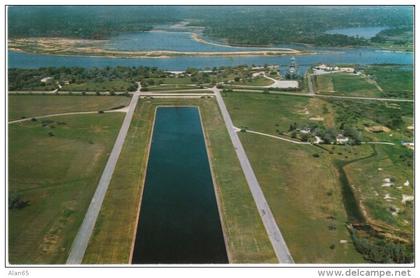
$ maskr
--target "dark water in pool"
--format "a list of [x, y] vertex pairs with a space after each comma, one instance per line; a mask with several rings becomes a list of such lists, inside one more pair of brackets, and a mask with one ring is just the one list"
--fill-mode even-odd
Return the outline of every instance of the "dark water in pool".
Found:
[[207, 152], [202, 130], [198, 107], [161, 107], [157, 109], [144, 189], [132, 263], [136, 264], [179, 263], [224, 263], [228, 262], [212, 179], [208, 159]]

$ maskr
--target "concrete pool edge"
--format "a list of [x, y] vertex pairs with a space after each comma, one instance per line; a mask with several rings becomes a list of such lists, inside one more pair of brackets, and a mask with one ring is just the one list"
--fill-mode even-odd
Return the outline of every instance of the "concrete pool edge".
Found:
[[147, 171], [151, 146], [154, 128], [156, 116], [156, 106], [155, 109], [153, 117], [153, 122], [150, 129], [150, 133], [148, 138], [148, 142], [147, 151], [145, 154], [146, 162], [143, 170], [144, 174], [141, 183], [138, 184], [142, 186], [141, 190], [140, 191], [139, 202], [138, 200], [136, 211], [135, 226], [133, 230], [132, 239], [128, 264], [132, 264], [132, 260], [134, 251], [135, 244], [138, 227], [139, 219], [140, 215], [140, 211], [142, 200]]
[[204, 141], [206, 155], [209, 166], [209, 170], [211, 177], [213, 185], [213, 189], [217, 207], [218, 217], [223, 238], [224, 245], [227, 258], [227, 264], [231, 263], [230, 262], [230, 252], [228, 248], [228, 240], [225, 232], [226, 230], [224, 219], [220, 205], [220, 201], [219, 192], [214, 174], [213, 166], [210, 157], [211, 153], [208, 142], [207, 134], [204, 128], [205, 128], [202, 118], [200, 107], [200, 104], [196, 105], [182, 105], [174, 104], [176, 105], [166, 104], [154, 104], [153, 120], [149, 134], [147, 151], [145, 157], [147, 159], [144, 168], [144, 173], [142, 183], [142, 187], [140, 190], [140, 194], [139, 201], [137, 205], [137, 213], [135, 227], [133, 230], [132, 240], [128, 264], [133, 264], [133, 258], [137, 236], [140, 224], [139, 223], [145, 185], [147, 175], [148, 165], [149, 164], [151, 147], [153, 140], [154, 131], [156, 122], [156, 118], [157, 112], [159, 108], [195, 108], [197, 112], [200, 123], [201, 131]]

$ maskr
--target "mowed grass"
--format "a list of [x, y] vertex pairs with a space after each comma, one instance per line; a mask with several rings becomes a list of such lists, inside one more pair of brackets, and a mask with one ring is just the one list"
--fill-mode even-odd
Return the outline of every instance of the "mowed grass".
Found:
[[34, 95], [8, 95], [8, 111], [9, 121], [24, 118], [60, 113], [90, 111], [107, 110], [116, 107], [129, 105], [130, 98], [122, 96], [56, 96]]
[[200, 86], [196, 85], [184, 84], [163, 84], [161, 85], [151, 86], [147, 87], [147, 90], [150, 91], [162, 91], [177, 90], [181, 92], [184, 90], [201, 89]]
[[[29, 202], [29, 206], [19, 209], [8, 209], [9, 227], [8, 231], [9, 259], [10, 264], [48, 264], [65, 263], [69, 250], [90, 202], [123, 119], [124, 113], [114, 113], [110, 114], [102, 114], [63, 116], [51, 118], [48, 127], [43, 127], [41, 121], [19, 123], [9, 125], [9, 136], [8, 163], [9, 167], [8, 188], [9, 194], [20, 194], [22, 199]], [[55, 136], [50, 136], [48, 132], [52, 132]]]
[[334, 92], [334, 86], [332, 82], [332, 78], [330, 74], [325, 74], [323, 75], [316, 75], [314, 79], [315, 80], [316, 80], [315, 86], [316, 85], [317, 92], [321, 94], [329, 94]]
[[231, 83], [229, 84], [233, 85], [237, 85], [252, 86], [263, 86], [270, 85], [274, 82], [273, 81], [264, 77], [258, 76], [260, 77], [256, 77], [249, 80], [244, 80]]
[[[271, 209], [293, 257], [297, 263], [350, 263], [363, 262], [361, 255], [355, 250], [350, 237], [346, 228], [347, 217], [343, 203], [340, 185], [336, 171], [327, 154], [312, 146], [301, 146], [278, 140], [248, 133], [241, 133], [240, 137]], [[314, 153], [320, 154], [319, 158], [312, 157]], [[343, 239], [346, 243], [340, 243]]]
[[[240, 133], [240, 137], [272, 211], [296, 262], [301, 263], [346, 263], [363, 262], [363, 258], [354, 248], [345, 226], [347, 219], [342, 197], [338, 174], [333, 165], [333, 159], [327, 152], [313, 146], [307, 146], [297, 145], [258, 135], [247, 133]], [[235, 125], [248, 127], [252, 129], [272, 134], [275, 129], [287, 129], [291, 123], [302, 121], [313, 113], [317, 113], [332, 108], [325, 103], [312, 103], [308, 98], [285, 96], [280, 96], [249, 94], [238, 94], [229, 94], [224, 98]], [[319, 154], [320, 158], [315, 158], [313, 154]], [[348, 243], [339, 243], [343, 239]], [[301, 111], [309, 111], [309, 115]]]
[[100, 82], [90, 81], [89, 81], [81, 83], [73, 83], [65, 85], [62, 88], [63, 91], [91, 91], [89, 92], [95, 91], [93, 92], [100, 91], [129, 91], [130, 87], [132, 87], [134, 82], [132, 82], [124, 80], [104, 80]]
[[273, 134], [275, 134], [278, 130], [282, 132], [287, 131], [292, 123], [306, 123], [309, 115], [306, 111], [309, 102], [309, 98], [296, 96], [288, 96], [269, 94], [254, 93], [228, 92], [223, 95], [225, 103], [227, 106], [233, 118], [235, 126], [240, 127], [245, 127], [251, 130]]
[[130, 263], [130, 254], [137, 222], [137, 217], [148, 155], [148, 148], [155, 109], [157, 105], [197, 105], [200, 109], [212, 167], [216, 182], [216, 189], [221, 212], [222, 223], [226, 239], [228, 244], [227, 248], [231, 263], [276, 263], [276, 258], [239, 164], [224, 123], [214, 99], [159, 99], [143, 100], [138, 105], [133, 123], [129, 130], [128, 139], [125, 144], [96, 226], [84, 259], [84, 263]]
[[316, 86], [320, 94], [329, 94], [351, 96], [376, 97], [381, 97], [381, 93], [377, 87], [371, 82], [368, 82], [367, 79], [359, 75], [340, 73], [331, 73], [333, 74], [328, 74], [317, 76], [316, 80]]
[[370, 66], [365, 72], [373, 77], [370, 77], [375, 80], [378, 84], [384, 91], [385, 95], [391, 97], [408, 98], [413, 99], [413, 85], [414, 81], [413, 68], [406, 66], [407, 67], [399, 66], [390, 66]]

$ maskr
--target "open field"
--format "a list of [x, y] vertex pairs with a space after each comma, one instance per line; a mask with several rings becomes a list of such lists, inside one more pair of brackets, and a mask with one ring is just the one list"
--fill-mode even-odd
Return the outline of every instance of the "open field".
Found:
[[[406, 207], [401, 207], [402, 195], [412, 196], [412, 188], [401, 185], [407, 181], [412, 185], [412, 151], [400, 146], [399, 140], [408, 140], [412, 138], [405, 126], [412, 122], [412, 104], [396, 104], [355, 101], [325, 101], [321, 99], [246, 93], [227, 93], [224, 98], [236, 126], [271, 134], [284, 132], [292, 122], [307, 123], [316, 116], [328, 127], [337, 127], [343, 124], [354, 127], [361, 131], [366, 140], [396, 142], [395, 146], [375, 146], [379, 155], [373, 156], [370, 145], [342, 146], [323, 145], [323, 147], [297, 145], [241, 131], [240, 136], [258, 178], [271, 208], [285, 237], [295, 261], [300, 262], [364, 262], [362, 255], [356, 251], [346, 225], [353, 217], [355, 206], [351, 203], [356, 197], [356, 206], [361, 199], [361, 211], [368, 211], [369, 216], [367, 224], [388, 225], [388, 231], [402, 230], [401, 234], [411, 235], [412, 212], [409, 200]], [[382, 124], [389, 124], [391, 132], [369, 132], [363, 128]], [[338, 165], [343, 165], [349, 184], [345, 184]], [[390, 178], [395, 185], [391, 187], [382, 187], [385, 178]], [[400, 212], [397, 218], [391, 214], [396, 211]], [[347, 240], [346, 244], [339, 243], [341, 240]], [[327, 248], [319, 248], [320, 243]], [[370, 255], [369, 259], [377, 260]], [[355, 188], [349, 189], [350, 184]], [[356, 190], [355, 194], [349, 193]]]
[[[392, 142], [399, 144], [403, 141], [413, 141], [413, 130], [408, 129], [408, 127], [413, 125], [413, 111], [414, 107], [413, 103], [398, 103], [365, 101], [345, 100], [328, 100], [332, 108], [335, 112], [335, 124], [338, 126], [342, 124], [355, 127], [361, 132], [364, 138], [364, 141], [385, 141]], [[385, 131], [381, 132], [373, 132], [368, 130], [374, 127], [384, 128]]]
[[328, 103], [320, 99], [292, 96], [255, 93], [233, 92], [223, 93], [224, 100], [230, 112], [234, 118], [234, 124], [238, 127], [245, 127], [257, 131], [272, 134], [284, 132], [288, 131], [290, 125], [294, 123], [301, 124], [321, 119], [317, 119], [322, 116], [321, 120], [331, 124], [332, 111]]
[[194, 100], [178, 99], [149, 99], [140, 102], [137, 108], [134, 120], [131, 127], [113, 178], [96, 226], [85, 256], [84, 263], [129, 263], [131, 246], [137, 219], [137, 211], [142, 190], [144, 174], [147, 158], [147, 151], [150, 133], [156, 105], [196, 105], [200, 107], [207, 142], [215, 181], [229, 256], [231, 263], [272, 263], [277, 261], [266, 233], [238, 162], [216, 103], [214, 99], [198, 99]]
[[200, 86], [196, 85], [192, 85], [176, 84], [166, 84], [168, 85], [164, 85], [152, 86], [146, 88], [148, 89], [143, 89], [143, 91], [160, 91], [179, 90], [181, 93], [183, 90], [200, 89], [201, 89]]
[[365, 72], [370, 75], [372, 79], [376, 81], [380, 87], [384, 90], [384, 96], [389, 97], [407, 98], [412, 99], [413, 97], [413, 82], [414, 78], [413, 73], [413, 68], [408, 67], [404, 67], [392, 65], [385, 66], [384, 64], [380, 66], [369, 66]]
[[365, 210], [369, 222], [385, 228], [393, 234], [399, 235], [398, 230], [407, 238], [411, 238], [413, 231], [413, 201], [403, 201], [403, 195], [408, 196], [414, 196], [413, 191], [413, 176], [412, 151], [402, 147], [376, 146], [377, 155], [375, 157], [350, 164], [345, 168], [352, 185], [356, 188], [357, 195]]
[[130, 98], [122, 96], [46, 96], [24, 95], [8, 95], [8, 112], [9, 120], [16, 120], [25, 117], [27, 118], [36, 116], [70, 112], [74, 112], [108, 110], [116, 107], [128, 105]]
[[134, 82], [123, 80], [113, 80], [109, 81], [107, 80], [103, 80], [99, 82], [90, 81], [78, 83], [74, 83], [68, 84], [63, 86], [61, 90], [66, 91], [86, 91], [90, 92], [113, 91], [125, 92], [133, 90], [136, 86]]
[[[9, 200], [29, 202], [19, 208], [9, 208], [9, 262], [13, 264], [39, 264], [64, 263], [67, 257], [73, 239], [83, 219], [86, 210], [90, 202], [109, 153], [119, 130], [123, 117], [123, 113], [113, 113], [111, 114], [102, 114], [63, 116], [53, 118], [10, 125], [9, 130]], [[28, 105], [28, 111], [37, 111]]]
[[359, 75], [348, 74], [340, 73], [330, 73], [332, 74], [316, 75], [316, 86], [318, 93], [323, 94], [329, 94], [351, 96], [376, 97], [381, 97], [382, 95], [378, 88], [374, 84], [370, 83], [363, 77]]
[[[339, 182], [330, 158], [323, 155], [324, 151], [313, 146], [299, 146], [285, 142], [248, 133], [241, 133], [240, 137], [242, 141], [274, 215], [296, 262], [319, 262], [363, 262], [361, 256], [355, 251], [345, 225], [347, 218], [343, 204]], [[277, 128], [281, 131], [287, 130], [291, 123], [305, 121], [313, 111], [318, 114], [323, 108], [321, 103], [310, 103], [310, 99], [297, 97], [254, 94], [229, 94], [224, 98], [236, 126], [246, 126], [253, 130], [275, 134]], [[315, 153], [320, 154], [319, 158], [312, 157]], [[346, 244], [341, 244], [339, 240], [347, 240]]]
[[319, 158], [314, 158], [313, 154], [318, 154], [323, 151], [313, 146], [300, 146], [277, 140], [247, 133], [241, 133], [240, 137], [242, 141], [273, 213], [279, 226], [282, 231], [295, 262], [300, 263], [350, 263], [363, 262], [361, 255], [355, 250], [345, 226], [347, 218], [342, 199], [341, 191], [336, 172], [328, 157], [322, 152]]
[[274, 82], [272, 80], [259, 76], [249, 80], [237, 81], [228, 84], [232, 85], [236, 85], [251, 86], [265, 86], [270, 85]]

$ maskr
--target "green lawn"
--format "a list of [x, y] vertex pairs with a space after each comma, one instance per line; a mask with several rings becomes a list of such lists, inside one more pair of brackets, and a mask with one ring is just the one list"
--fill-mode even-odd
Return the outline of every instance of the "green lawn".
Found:
[[274, 82], [273, 81], [264, 77], [259, 76], [249, 80], [239, 81], [231, 83], [229, 84], [233, 85], [237, 85], [252, 86], [263, 86], [270, 85]]
[[[274, 215], [295, 260], [300, 263], [340, 263], [363, 262], [362, 256], [353, 248], [350, 236], [345, 227], [347, 217], [342, 200], [341, 189], [337, 174], [329, 154], [321, 149], [313, 146], [301, 146], [258, 135], [246, 133], [240, 133], [240, 137]], [[230, 113], [236, 126], [245, 126], [253, 130], [274, 134], [277, 128], [281, 131], [287, 130], [290, 124], [294, 122], [307, 122], [309, 117], [317, 115], [329, 117], [330, 112], [325, 111], [332, 108], [326, 102], [300, 97], [244, 93], [228, 93], [224, 98]], [[315, 158], [313, 154], [319, 154], [320, 158]], [[340, 243], [340, 240], [347, 240], [347, 243]]]
[[157, 78], [145, 79], [148, 80], [152, 80], [156, 83], [167, 84], [195, 84], [195, 83], [191, 81], [191, 77], [187, 77], [171, 77], [161, 78]]
[[413, 97], [413, 86], [414, 80], [413, 69], [407, 66], [370, 66], [366, 71], [367, 74], [371, 75], [371, 78], [375, 80], [384, 91], [384, 94], [389, 97], [409, 98], [412, 99]]
[[325, 74], [321, 75], [318, 75], [314, 76], [315, 84], [314, 84], [316, 88], [318, 93], [323, 94], [330, 94], [334, 93], [334, 87], [331, 74]]
[[[412, 151], [401, 146], [400, 141], [411, 141], [413, 134], [406, 127], [412, 123], [413, 104], [384, 102], [337, 100], [322, 100], [315, 98], [305, 98], [245, 93], [226, 93], [224, 98], [235, 125], [275, 135], [278, 130], [285, 131], [291, 122], [306, 123], [313, 117], [323, 118], [324, 125], [337, 128], [342, 124], [360, 129], [365, 141], [382, 141], [395, 142], [396, 146], [377, 146], [378, 156], [350, 163], [344, 169], [350, 184], [354, 186], [356, 197], [370, 217], [367, 223], [387, 228], [393, 234], [402, 234], [406, 239], [412, 235], [412, 204], [402, 205], [402, 194], [409, 196], [413, 195], [413, 164]], [[372, 152], [370, 145], [352, 146], [339, 146], [323, 145], [328, 151], [312, 146], [301, 146], [258, 135], [242, 132], [240, 136], [266, 197], [279, 225], [283, 232], [292, 254], [297, 262], [335, 263], [340, 262], [364, 262], [362, 255], [355, 251], [351, 238], [345, 226], [348, 220], [336, 161], [349, 161], [369, 156]], [[374, 133], [366, 131], [364, 127], [374, 125], [385, 125], [391, 128], [390, 132]], [[391, 178], [396, 184], [391, 187], [382, 187], [384, 178]], [[398, 216], [393, 216], [392, 211], [396, 208], [399, 212]], [[409, 179], [411, 187], [402, 185]], [[386, 193], [390, 195], [391, 200], [385, 200]], [[348, 244], [342, 244], [339, 240], [347, 240]]]
[[147, 149], [155, 107], [159, 105], [196, 105], [200, 107], [213, 171], [215, 177], [217, 194], [221, 208], [224, 231], [228, 243], [227, 247], [231, 263], [272, 263], [277, 262], [275, 256], [236, 156], [224, 123], [214, 99], [198, 99], [194, 100], [176, 99], [155, 99], [140, 101], [131, 127], [107, 194], [83, 263], [129, 263], [130, 252], [137, 219], [137, 210], [140, 204], [139, 200], [142, 188], [147, 158]]
[[[8, 163], [9, 167], [8, 188], [9, 196], [19, 196], [21, 200], [29, 202], [27, 207], [9, 209], [9, 262], [13, 264], [46, 264], [65, 263], [72, 242], [82, 221], [118, 132], [124, 116], [123, 112], [122, 113], [102, 114], [63, 116], [9, 125], [9, 134]], [[36, 110], [27, 108], [30, 112]]]
[[305, 107], [307, 107], [309, 103], [309, 98], [303, 97], [285, 96], [281, 95], [254, 93], [230, 92], [224, 94], [224, 100], [234, 121], [234, 124], [238, 127], [246, 127], [252, 130], [273, 134], [275, 134], [278, 130], [282, 132], [287, 131], [290, 125], [294, 122], [298, 123], [303, 123], [307, 121], [308, 116], [305, 112]]
[[[360, 130], [364, 138], [364, 141], [382, 141], [393, 142], [399, 145], [401, 141], [413, 141], [413, 131], [406, 128], [413, 124], [414, 115], [413, 112], [414, 107], [413, 103], [407, 102], [396, 103], [390, 102], [363, 101], [347, 100], [328, 100], [332, 108], [335, 112], [335, 123], [337, 127], [343, 124], [351, 126]], [[384, 126], [389, 128], [390, 132], [375, 133], [366, 131], [366, 128], [372, 126]]]
[[50, 96], [40, 95], [42, 96], [34, 95], [8, 95], [8, 112], [9, 120], [16, 120], [25, 117], [27, 118], [37, 116], [53, 114], [57, 113], [74, 112], [88, 111], [107, 110], [116, 107], [129, 105], [130, 98], [122, 96]]
[[[346, 228], [347, 216], [344, 208], [340, 186], [335, 169], [330, 160], [329, 155], [318, 148], [311, 146], [303, 146], [292, 144], [278, 140], [248, 133], [241, 133], [240, 137], [268, 202], [278, 224], [284, 236], [293, 257], [297, 263], [351, 263], [364, 262], [361, 256], [354, 248]], [[314, 158], [312, 154], [319, 154], [320, 158]], [[343, 239], [347, 243], [340, 243]]]
[[134, 91], [137, 86], [134, 82], [123, 80], [105, 80], [100, 82], [90, 81], [85, 82], [81, 83], [72, 83], [67, 85], [63, 85], [61, 90], [66, 91], [91, 91], [95, 92], [100, 91], [112, 91], [119, 92]]
[[333, 73], [331, 74], [322, 75], [317, 77], [317, 83], [316, 85], [320, 93], [325, 94], [343, 95], [350, 96], [377, 97], [381, 97], [381, 93], [377, 87], [365, 78], [361, 76], [352, 74], [340, 73]]
[[179, 91], [195, 89], [199, 89], [201, 88], [197, 85], [179, 84], [167, 84], [163, 85], [159, 85], [147, 87], [147, 90], [150, 91], [160, 91], [175, 90], [179, 90]]

